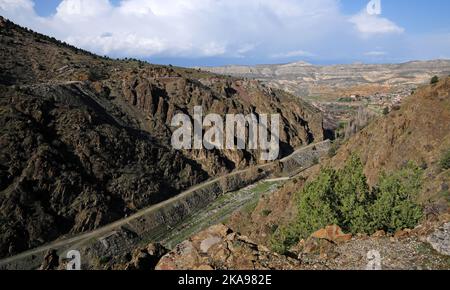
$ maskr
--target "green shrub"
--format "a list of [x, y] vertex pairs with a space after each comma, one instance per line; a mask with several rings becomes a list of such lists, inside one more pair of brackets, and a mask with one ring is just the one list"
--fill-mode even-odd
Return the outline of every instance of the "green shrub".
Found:
[[445, 152], [441, 159], [440, 163], [440, 167], [445, 170], [450, 169], [450, 150], [446, 151], [448, 152]]
[[415, 201], [421, 189], [423, 170], [411, 163], [400, 170], [387, 175], [383, 173], [378, 186], [370, 190], [363, 172], [363, 164], [358, 156], [354, 155], [348, 159], [343, 169], [337, 171], [329, 168], [323, 169], [313, 182], [307, 183], [297, 197], [298, 214], [296, 220], [287, 226], [278, 228], [271, 238], [272, 249], [283, 254], [301, 239], [305, 239], [317, 230], [333, 224], [339, 225], [345, 231], [353, 234], [362, 233], [370, 234], [381, 229], [391, 232], [401, 229], [414, 227], [422, 217], [422, 209]]
[[330, 169], [323, 170], [316, 180], [306, 185], [300, 196], [298, 204], [298, 230], [301, 238], [306, 238], [316, 230], [331, 224], [338, 224], [345, 230], [353, 233], [364, 232], [368, 231], [368, 222], [370, 218], [367, 208], [372, 200], [370, 191], [363, 170], [363, 166], [359, 158], [355, 154], [349, 158], [343, 169], [337, 171]]
[[368, 223], [370, 217], [367, 210], [369, 205], [373, 200], [366, 178], [363, 171], [364, 167], [359, 157], [355, 155], [352, 155], [347, 162], [344, 168], [338, 172], [336, 185], [334, 185], [334, 189], [338, 204], [338, 210], [337, 214], [339, 218], [339, 224], [344, 230], [354, 234], [359, 233], [364, 233], [370, 230]]
[[279, 253], [284, 254], [302, 238], [305, 238], [315, 230], [337, 222], [332, 205], [334, 204], [333, 187], [336, 177], [335, 171], [331, 169], [324, 169], [319, 175], [314, 182], [306, 184], [301, 195], [297, 196], [298, 200], [298, 217], [294, 222], [286, 226], [277, 228], [271, 239], [271, 246], [273, 250]]
[[298, 205], [298, 211], [297, 226], [294, 227], [300, 238], [306, 238], [313, 232], [328, 225], [337, 223], [338, 221], [336, 212], [338, 205], [334, 189], [337, 177], [335, 171], [331, 169], [324, 169], [314, 182], [309, 183], [306, 185], [299, 198]]
[[278, 253], [282, 254], [286, 254], [290, 248], [299, 242], [299, 237], [298, 230], [295, 223], [290, 225], [282, 227], [278, 227], [274, 232], [271, 238], [270, 243], [272, 250]]
[[388, 232], [394, 232], [402, 229], [415, 227], [423, 215], [423, 210], [415, 201], [422, 187], [422, 178], [423, 170], [419, 167], [412, 163], [408, 163], [408, 165], [399, 171], [388, 174], [382, 173], [377, 190], [377, 198], [370, 211], [372, 218], [371, 226], [372, 231], [382, 229]]
[[439, 77], [437, 76], [433, 76], [430, 82], [430, 84], [435, 84], [439, 82]]

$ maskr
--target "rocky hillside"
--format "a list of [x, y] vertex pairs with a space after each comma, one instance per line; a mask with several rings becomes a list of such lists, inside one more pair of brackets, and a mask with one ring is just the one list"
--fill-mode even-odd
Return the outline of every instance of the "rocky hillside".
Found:
[[337, 167], [341, 166], [343, 161], [347, 159], [352, 152], [360, 155], [365, 166], [365, 173], [370, 185], [375, 185], [382, 170], [388, 172], [398, 169], [408, 161], [412, 161], [424, 168], [426, 172], [426, 184], [421, 200], [432, 200], [446, 205], [450, 200], [448, 193], [450, 182], [450, 171], [440, 165], [440, 161], [450, 149], [450, 78], [446, 77], [436, 84], [423, 87], [412, 96], [404, 101], [401, 107], [394, 110], [385, 117], [377, 120], [352, 138], [341, 147], [337, 154], [331, 161], [332, 166]]
[[114, 60], [97, 56], [20, 27], [0, 17], [0, 257], [5, 257], [42, 244], [66, 234], [73, 234], [93, 229], [172, 196], [211, 177], [260, 163], [258, 151], [174, 151], [169, 144], [172, 130], [169, 123], [176, 113], [182, 112], [192, 115], [194, 106], [203, 106], [203, 113], [281, 114], [281, 155], [286, 155], [297, 147], [323, 139], [322, 116], [317, 110], [286, 93], [265, 87], [258, 82], [219, 76], [201, 71], [153, 65], [137, 60]]

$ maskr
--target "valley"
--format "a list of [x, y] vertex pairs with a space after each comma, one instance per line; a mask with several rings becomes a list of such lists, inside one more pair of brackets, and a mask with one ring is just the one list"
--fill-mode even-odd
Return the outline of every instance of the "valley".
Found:
[[[102, 57], [17, 25], [0, 15], [0, 270], [64, 270], [68, 262], [67, 253], [74, 250], [80, 252], [82, 270], [220, 270], [241, 269], [262, 270], [361, 269], [367, 266], [368, 253], [385, 257], [376, 267], [387, 269], [450, 269], [450, 253], [450, 60], [416, 61], [400, 64], [371, 65], [365, 64], [316, 66], [303, 62], [275, 65], [184, 68], [152, 64], [143, 60]], [[233, 143], [231, 147], [210, 146], [225, 136], [219, 122], [204, 121], [196, 112], [220, 118], [226, 115], [250, 116], [258, 122], [273, 114], [278, 117], [262, 123], [256, 137], [249, 121], [241, 127], [240, 134], [225, 138]], [[173, 146], [175, 116], [182, 116], [189, 134], [183, 135], [184, 146]], [[277, 149], [274, 158], [259, 158], [274, 144], [265, 144], [264, 134], [276, 130]], [[251, 137], [260, 138], [260, 147], [238, 145]], [[196, 142], [195, 130], [210, 137]], [[227, 128], [240, 128], [236, 118]]]

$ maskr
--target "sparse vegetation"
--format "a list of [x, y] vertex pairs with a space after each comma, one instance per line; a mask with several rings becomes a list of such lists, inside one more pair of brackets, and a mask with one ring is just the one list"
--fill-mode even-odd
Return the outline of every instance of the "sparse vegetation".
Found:
[[430, 84], [435, 84], [439, 82], [439, 77], [437, 76], [433, 76], [430, 82]]
[[316, 156], [315, 156], [312, 161], [312, 164], [315, 165], [319, 164], [320, 162], [319, 158]]
[[440, 167], [445, 170], [446, 170], [450, 169], [450, 149], [444, 153], [440, 161]]
[[448, 190], [444, 190], [446, 191], [442, 191], [441, 194], [442, 197], [446, 199], [445, 200], [450, 203], [450, 191]]
[[374, 118], [373, 114], [366, 108], [364, 107], [360, 107], [357, 111], [356, 115], [345, 125], [345, 129], [343, 130], [344, 132], [339, 136], [345, 140], [348, 139], [356, 134], [367, 126]]
[[372, 215], [371, 221], [371, 227], [373, 230], [382, 229], [388, 232], [394, 232], [401, 229], [408, 228], [414, 228], [422, 216], [422, 208], [415, 203], [416, 198], [420, 192], [422, 181], [423, 170], [419, 167], [412, 163], [408, 163], [403, 169], [389, 174], [383, 173], [380, 179], [378, 187], [375, 189], [377, 197], [374, 204], [371, 206], [370, 211]]
[[362, 233], [371, 234], [377, 230], [383, 229], [388, 232], [394, 232], [401, 229], [414, 227], [422, 217], [422, 207], [415, 202], [421, 188], [423, 170], [410, 162], [401, 170], [388, 174], [382, 173], [378, 186], [370, 189], [363, 171], [363, 165], [359, 157], [352, 155], [343, 169], [337, 171], [326, 167], [313, 182], [307, 184], [297, 197], [298, 215], [295, 221], [287, 226], [279, 228], [272, 237], [272, 246], [275, 251], [283, 253], [300, 240], [306, 238], [315, 231], [328, 225], [334, 224], [338, 225], [345, 231], [353, 234]]
[[330, 148], [328, 152], [328, 157], [330, 158], [334, 157], [337, 153], [337, 152], [339, 145], [336, 141], [332, 143]]
[[258, 205], [258, 200], [254, 200], [250, 202], [245, 205], [241, 210], [244, 214], [245, 213], [249, 214], [253, 213]]
[[347, 103], [351, 102], [354, 100], [350, 97], [342, 97], [338, 99], [338, 102]]
[[100, 257], [99, 262], [101, 265], [108, 264], [106, 263], [110, 262], [111, 258], [110, 256], [102, 256], [103, 257]]
[[272, 234], [275, 233], [278, 228], [278, 225], [276, 224], [272, 224], [270, 227], [270, 231]]

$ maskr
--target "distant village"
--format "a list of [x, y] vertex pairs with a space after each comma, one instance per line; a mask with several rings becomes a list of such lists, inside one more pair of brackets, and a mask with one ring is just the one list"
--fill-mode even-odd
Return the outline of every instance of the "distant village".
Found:
[[316, 101], [312, 101], [312, 104], [317, 108], [324, 113], [324, 127], [333, 130], [343, 130], [356, 118], [361, 119], [363, 115], [365, 119], [369, 120], [374, 117], [384, 115], [394, 110], [399, 109], [403, 101], [409, 96], [413, 94], [417, 87], [414, 85], [402, 85], [404, 86], [394, 88], [389, 92], [377, 92], [373, 94], [364, 95], [358, 94], [353, 94], [339, 98], [335, 101], [330, 102]]
[[351, 95], [348, 97], [339, 98], [338, 103], [352, 103], [364, 105], [364, 104], [369, 106], [373, 108], [377, 108], [381, 110], [387, 109], [391, 110], [397, 106], [401, 105], [404, 99], [414, 93], [417, 87], [414, 85], [406, 85], [395, 89], [391, 92], [385, 93], [377, 93], [370, 95], [365, 95], [365, 96], [357, 94]]

